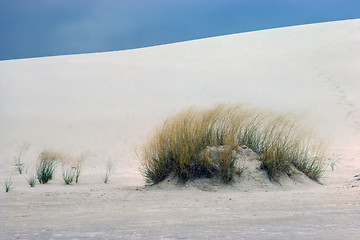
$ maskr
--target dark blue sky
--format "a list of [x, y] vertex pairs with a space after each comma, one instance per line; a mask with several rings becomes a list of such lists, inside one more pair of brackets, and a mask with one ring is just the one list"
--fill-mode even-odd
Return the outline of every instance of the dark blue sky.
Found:
[[96, 52], [120, 50], [150, 46], [221, 35], [294, 25], [360, 18], [360, 0], [210, 0], [68, 0], [0, 0], [0, 60]]

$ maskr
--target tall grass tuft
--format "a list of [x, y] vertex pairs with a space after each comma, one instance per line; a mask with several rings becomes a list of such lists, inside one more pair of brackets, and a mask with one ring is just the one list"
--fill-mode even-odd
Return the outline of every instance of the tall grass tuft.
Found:
[[62, 153], [51, 150], [45, 150], [41, 152], [39, 156], [39, 160], [36, 169], [36, 175], [39, 182], [43, 184], [47, 183], [52, 179], [57, 167], [57, 162], [62, 160], [64, 158], [63, 157]]
[[82, 164], [85, 158], [85, 155], [83, 154], [76, 158], [71, 158], [73, 157], [64, 154], [63, 156], [62, 165], [62, 174], [64, 182], [68, 185], [74, 182], [78, 183], [80, 175], [81, 174]]
[[24, 164], [22, 160], [22, 158], [25, 152], [30, 148], [30, 144], [23, 144], [19, 146], [18, 150], [18, 154], [17, 156], [13, 158], [14, 164], [20, 175], [21, 173], [22, 175], [24, 168]]
[[74, 167], [73, 167], [75, 175], [75, 182], [77, 183], [79, 182], [79, 178], [81, 173], [82, 165], [81, 167], [81, 162], [78, 162], [76, 166]]
[[64, 179], [65, 184], [69, 185], [74, 182], [75, 178], [75, 168], [68, 166], [63, 166], [62, 171], [63, 181]]
[[104, 178], [104, 182], [105, 184], [108, 183], [110, 175], [110, 173], [112, 169], [112, 164], [110, 160], [107, 165], [107, 166]]
[[11, 190], [12, 186], [12, 175], [13, 174], [9, 175], [10, 176], [6, 179], [5, 184], [5, 192], [9, 192]]
[[[240, 173], [242, 169], [238, 169], [233, 152], [237, 150], [240, 146], [245, 145], [261, 156], [262, 167], [267, 173], [270, 179], [276, 180], [283, 174], [291, 175], [294, 167], [298, 169], [314, 180], [319, 180], [323, 171], [323, 152], [321, 146], [314, 144], [310, 141], [311, 133], [293, 120], [284, 116], [261, 110], [240, 105], [218, 105], [208, 109], [197, 109], [192, 107], [166, 120], [161, 127], [157, 129], [143, 149], [142, 164], [141, 170], [147, 182], [152, 184], [160, 182], [172, 173], [185, 181], [196, 178], [220, 176], [224, 183], [230, 182], [234, 173]], [[209, 147], [222, 148], [217, 157], [213, 159], [206, 150]]]
[[27, 178], [28, 183], [30, 186], [31, 187], [35, 187], [36, 181], [36, 175], [32, 175], [32, 176], [29, 177], [31, 178]]

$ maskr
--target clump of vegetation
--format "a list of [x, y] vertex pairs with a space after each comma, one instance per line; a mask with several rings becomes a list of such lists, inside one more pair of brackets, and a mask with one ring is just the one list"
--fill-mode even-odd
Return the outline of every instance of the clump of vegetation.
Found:
[[80, 162], [74, 167], [73, 167], [75, 175], [75, 182], [78, 183], [81, 172], [81, 167], [82, 169], [81, 162]]
[[32, 175], [32, 176], [29, 177], [31, 178], [27, 178], [28, 183], [31, 187], [35, 187], [36, 181], [36, 175]]
[[107, 165], [105, 174], [104, 178], [104, 182], [105, 184], [108, 183], [110, 175], [110, 173], [112, 169], [112, 164], [110, 160]]
[[75, 178], [75, 168], [69, 166], [65, 166], [64, 168], [63, 166], [62, 173], [63, 179], [65, 183], [66, 184], [68, 185], [74, 182]]
[[36, 169], [36, 175], [39, 182], [43, 184], [47, 183], [52, 179], [57, 167], [57, 162], [62, 161], [63, 157], [62, 153], [51, 150], [45, 150], [40, 153], [38, 163]]
[[23, 173], [24, 166], [24, 163], [22, 161], [22, 157], [26, 151], [30, 148], [30, 144], [22, 144], [24, 145], [20, 145], [18, 149], [18, 153], [16, 157], [15, 155], [13, 159], [14, 160], [14, 164], [20, 175], [21, 174]]
[[[228, 146], [218, 146], [216, 147], [208, 147], [201, 153], [199, 157], [200, 161], [205, 161], [204, 166], [208, 166], [212, 168], [204, 174], [199, 174], [198, 176], [194, 176], [194, 178], [202, 177], [203, 176], [208, 177], [219, 176], [225, 184], [232, 180], [234, 173], [240, 174], [242, 169], [236, 166], [236, 156], [235, 153], [237, 152]], [[182, 179], [185, 180], [187, 179]]]
[[82, 162], [84, 161], [85, 157], [84, 153], [83, 155], [82, 153], [79, 157], [74, 159], [69, 156], [66, 156], [63, 161], [62, 164], [62, 173], [63, 179], [66, 184], [70, 184], [74, 182], [78, 183], [81, 172]]
[[[142, 172], [148, 183], [159, 183], [172, 173], [185, 181], [198, 178], [219, 176], [225, 184], [230, 182], [233, 177], [234, 173], [241, 173], [241, 168], [237, 166], [234, 154], [240, 146], [245, 145], [261, 156], [261, 168], [266, 171], [270, 179], [276, 180], [283, 174], [291, 175], [294, 167], [303, 172], [309, 177], [315, 180], [319, 179], [324, 169], [324, 153], [322, 145], [310, 142], [311, 133], [305, 129], [294, 121], [284, 116], [252, 108], [247, 108], [240, 105], [218, 105], [212, 108], [199, 110], [193, 107], [186, 110], [171, 118], [167, 119], [161, 127], [155, 131], [154, 135], [143, 149]], [[209, 147], [221, 147], [226, 150], [221, 151], [218, 157], [212, 159], [205, 149]]]
[[10, 176], [6, 179], [5, 184], [5, 192], [9, 192], [11, 190], [12, 186], [12, 175], [8, 175]]

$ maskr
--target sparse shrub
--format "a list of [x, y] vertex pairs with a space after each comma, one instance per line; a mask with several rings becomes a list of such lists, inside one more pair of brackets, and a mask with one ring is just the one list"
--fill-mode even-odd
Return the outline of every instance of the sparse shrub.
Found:
[[72, 158], [69, 156], [64, 157], [64, 159], [62, 162], [62, 174], [64, 181], [66, 184], [70, 184], [74, 182], [75, 180], [75, 183], [78, 183], [81, 172], [81, 168], [83, 160], [84, 160], [85, 156], [86, 155], [82, 154], [77, 158]]
[[14, 164], [20, 175], [21, 174], [23, 173], [24, 166], [24, 163], [22, 161], [22, 157], [25, 152], [30, 148], [30, 144], [24, 144], [20, 146], [19, 145], [18, 154], [15, 158], [15, 155], [13, 159], [14, 160]]
[[[161, 128], [157, 129], [143, 150], [142, 172], [148, 183], [157, 183], [163, 180], [172, 173], [185, 181], [196, 178], [220, 176], [224, 183], [230, 182], [234, 173], [241, 174], [241, 167], [237, 167], [236, 160], [232, 155], [232, 151], [237, 150], [239, 146], [245, 145], [261, 156], [262, 167], [271, 179], [275, 180], [283, 174], [291, 175], [294, 166], [314, 180], [318, 180], [323, 170], [323, 152], [320, 145], [313, 144], [310, 140], [311, 134], [293, 120], [273, 113], [252, 108], [246, 108], [240, 105], [218, 105], [209, 109], [201, 110], [190, 108], [165, 121]], [[210, 158], [205, 151], [207, 147], [221, 147], [227, 150], [221, 152], [217, 158]]]
[[235, 170], [235, 166], [236, 160], [232, 155], [232, 149], [228, 148], [226, 149], [220, 153], [220, 155], [218, 159], [219, 170], [221, 178], [224, 183], [227, 183], [231, 181], [233, 177]]
[[112, 167], [112, 163], [110, 162], [108, 162], [104, 178], [104, 182], [105, 184], [108, 183], [110, 175], [110, 174]]
[[31, 187], [35, 187], [36, 181], [36, 175], [32, 175], [29, 179], [28, 177], [27, 180], [29, 184]]
[[62, 168], [62, 174], [64, 182], [68, 185], [74, 182], [75, 178], [75, 168], [68, 166], [66, 166]]
[[74, 167], [72, 168], [74, 168], [75, 178], [75, 182], [78, 183], [81, 172], [81, 163], [79, 163]]
[[334, 171], [336, 163], [336, 161], [332, 161], [330, 164], [332, 171]]
[[[236, 157], [234, 153], [235, 152], [231, 147], [227, 146], [219, 146], [217, 147], [207, 147], [201, 154], [205, 160], [205, 161], [202, 165], [207, 167], [207, 171], [202, 174], [197, 174], [195, 178], [204, 176], [209, 178], [210, 177], [219, 176], [225, 184], [232, 180], [234, 173], [239, 175], [241, 172], [240, 168], [236, 168]], [[204, 159], [199, 158], [199, 161], [204, 161]]]
[[18, 170], [19, 174], [22, 174], [24, 166], [24, 165], [21, 161], [20, 156], [19, 156], [15, 158], [14, 156], [14, 161], [16, 169]]
[[5, 184], [5, 192], [9, 192], [11, 190], [12, 184], [12, 175], [13, 174], [9, 175], [10, 176], [6, 179]]
[[86, 154], [82, 153], [79, 157], [76, 158], [74, 163], [75, 177], [75, 182], [78, 183], [80, 175], [81, 175], [82, 167], [82, 165], [86, 158]]
[[[297, 158], [293, 161], [294, 166], [305, 174], [310, 178], [314, 180], [318, 181], [322, 174], [325, 169], [324, 158], [322, 157], [324, 154], [324, 147], [320, 145], [314, 147], [316, 148], [312, 151], [304, 151], [303, 154], [298, 154]], [[311, 154], [313, 155], [308, 155]]]
[[40, 183], [44, 184], [51, 180], [56, 170], [57, 164], [57, 162], [62, 160], [63, 156], [60, 152], [56, 152], [51, 150], [45, 150], [40, 153], [39, 158], [38, 164], [36, 169], [37, 179], [38, 179]]

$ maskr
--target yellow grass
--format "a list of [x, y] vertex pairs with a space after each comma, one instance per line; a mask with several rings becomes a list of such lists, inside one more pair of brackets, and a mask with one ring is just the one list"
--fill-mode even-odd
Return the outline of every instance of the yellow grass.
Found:
[[[262, 166], [270, 178], [275, 180], [283, 174], [291, 174], [294, 166], [314, 180], [318, 180], [323, 170], [323, 155], [322, 146], [311, 143], [311, 133], [292, 120], [280, 115], [258, 109], [245, 107], [241, 105], [225, 105], [221, 104], [207, 109], [199, 109], [191, 107], [166, 120], [161, 127], [157, 129], [152, 137], [143, 149], [142, 172], [148, 183], [159, 183], [172, 173], [185, 181], [194, 178], [219, 176], [226, 183], [231, 181], [234, 172], [242, 172], [234, 166], [236, 161], [233, 156], [232, 151], [236, 151], [240, 146], [245, 145], [250, 148], [261, 156]], [[211, 159], [205, 151], [207, 147], [219, 147], [226, 146], [230, 151], [222, 151], [218, 159]]]
[[51, 180], [56, 170], [57, 164], [57, 162], [62, 161], [63, 161], [64, 157], [64, 156], [61, 152], [57, 152], [52, 150], [44, 150], [40, 153], [39, 158], [39, 160], [36, 169], [36, 176], [40, 183], [44, 184]]

